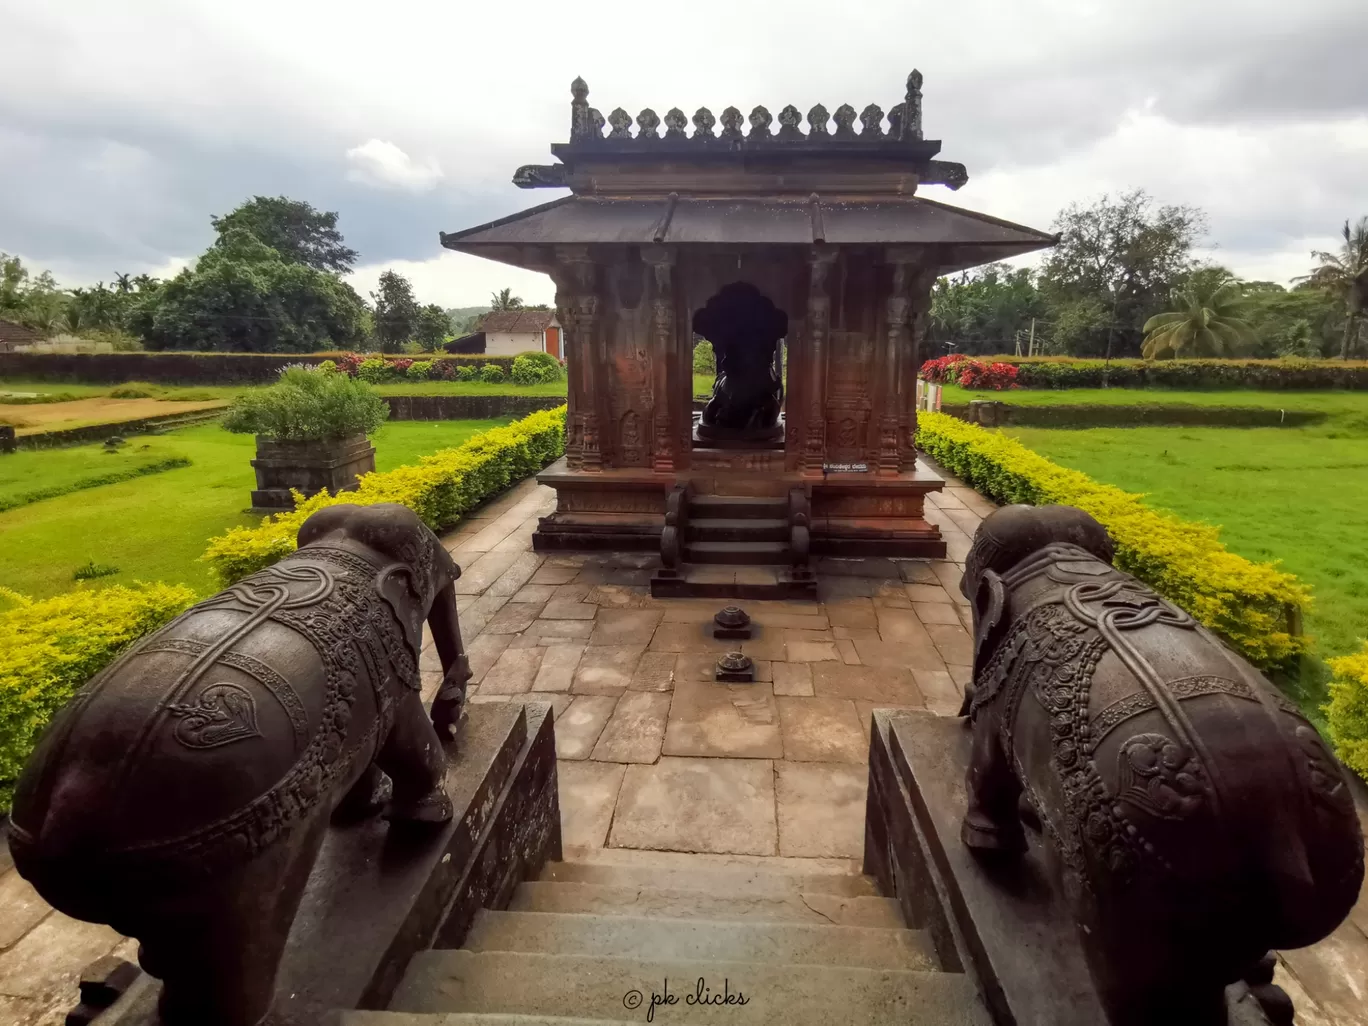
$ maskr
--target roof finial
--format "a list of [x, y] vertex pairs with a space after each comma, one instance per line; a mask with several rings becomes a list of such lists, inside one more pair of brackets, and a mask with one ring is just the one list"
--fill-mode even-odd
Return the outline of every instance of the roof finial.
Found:
[[907, 88], [900, 125], [899, 138], [906, 140], [921, 140], [923, 136], [922, 111], [922, 92], [923, 76], [919, 70], [914, 69], [909, 75], [907, 81]]
[[576, 142], [589, 138], [594, 134], [591, 125], [587, 100], [588, 92], [588, 86], [582, 78], [576, 77], [571, 85], [572, 102], [571, 107], [571, 141]]

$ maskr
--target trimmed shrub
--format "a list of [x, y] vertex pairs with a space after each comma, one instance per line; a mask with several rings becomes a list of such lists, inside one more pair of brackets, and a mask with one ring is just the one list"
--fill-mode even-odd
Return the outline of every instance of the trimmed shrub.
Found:
[[970, 359], [958, 364], [959, 374], [958, 383], [962, 388], [999, 391], [1017, 388], [1018, 369], [1013, 365], [1001, 362], [987, 363]]
[[716, 374], [716, 361], [714, 348], [709, 340], [700, 340], [694, 347], [692, 356], [693, 362], [693, 373], [698, 374]]
[[1312, 360], [1293, 358], [1274, 360], [1202, 359], [1145, 360], [1127, 359], [1110, 361], [1052, 357], [1027, 358], [1004, 356], [996, 359], [1018, 366], [1018, 385], [1027, 388], [1096, 388], [1100, 387], [1153, 388], [1184, 390], [1322, 390], [1333, 389], [1368, 390], [1368, 361]]
[[236, 397], [224, 418], [223, 425], [229, 432], [262, 435], [282, 441], [309, 441], [346, 438], [358, 434], [368, 434], [388, 417], [388, 405], [364, 380], [320, 372], [316, 369], [300, 366], [286, 369], [277, 384], [266, 389], [242, 394]]
[[1333, 675], [1328, 687], [1330, 700], [1325, 709], [1330, 734], [1340, 758], [1359, 775], [1368, 780], [1368, 642], [1365, 642], [1358, 653], [1326, 660]]
[[559, 361], [551, 354], [540, 352], [529, 352], [518, 355], [514, 360], [510, 374], [511, 380], [518, 385], [530, 385], [558, 381], [563, 375], [563, 369]]
[[162, 584], [138, 584], [130, 587], [115, 585], [96, 590], [82, 588], [38, 602], [0, 588], [0, 593], [12, 606], [0, 613], [0, 814], [8, 811], [18, 774], [44, 728], [80, 688], [133, 641], [163, 626], [195, 601], [194, 591], [186, 586]]
[[338, 373], [338, 362], [331, 360], [325, 360], [315, 366], [319, 372], [326, 373]]
[[130, 382], [110, 390], [108, 394], [109, 398], [124, 399], [153, 398], [159, 394], [159, 390], [156, 386], [142, 382]]
[[211, 540], [204, 556], [221, 586], [227, 586], [293, 552], [299, 527], [315, 510], [338, 503], [370, 504], [396, 501], [414, 510], [433, 531], [451, 528], [467, 510], [516, 481], [537, 471], [564, 453], [566, 406], [533, 414], [507, 426], [483, 432], [462, 445], [423, 457], [417, 465], [404, 466], [388, 472], [362, 475], [358, 489], [331, 496], [325, 491], [307, 499], [296, 492], [297, 509], [267, 517], [258, 527], [237, 527]]
[[504, 372], [500, 367], [494, 364], [486, 364], [480, 368], [479, 379], [481, 382], [494, 384], [503, 382], [505, 377]]
[[406, 370], [406, 377], [411, 380], [426, 380], [430, 378], [432, 374], [433, 363], [430, 361], [414, 361]]
[[1286, 663], [1306, 649], [1307, 639], [1295, 631], [1311, 600], [1308, 587], [1270, 563], [1254, 563], [1228, 551], [1219, 540], [1219, 528], [1187, 521], [1146, 507], [1139, 497], [1055, 464], [1008, 437], [939, 413], [918, 413], [917, 443], [940, 464], [986, 495], [1001, 503], [1066, 504], [1083, 509], [1104, 525], [1116, 546], [1116, 565], [1154, 588], [1228, 641], [1250, 661], [1265, 668]]
[[359, 365], [355, 376], [361, 380], [373, 384], [383, 383], [391, 378], [391, 366], [381, 358], [367, 358]]
[[[54, 382], [103, 383], [116, 385], [131, 381], [164, 384], [268, 384], [274, 381], [284, 366], [300, 363], [315, 364], [331, 358], [342, 365], [349, 360], [386, 359], [381, 353], [357, 354], [340, 351], [330, 351], [311, 354], [126, 352], [86, 354], [32, 353], [0, 353], [0, 379]], [[493, 362], [508, 372], [515, 357], [478, 354], [444, 354], [434, 357], [434, 362], [481, 365]]]
[[457, 367], [457, 379], [466, 382], [473, 381], [478, 378], [479, 372], [475, 366], [467, 364]]
[[958, 365], [967, 359], [966, 355], [955, 353], [942, 357], [925, 361], [918, 372], [919, 377], [931, 383], [938, 384], [957, 383], [959, 375]]

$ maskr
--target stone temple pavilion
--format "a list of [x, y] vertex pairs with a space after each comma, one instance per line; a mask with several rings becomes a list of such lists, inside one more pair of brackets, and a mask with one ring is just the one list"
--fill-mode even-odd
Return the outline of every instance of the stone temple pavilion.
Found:
[[[774, 117], [765, 109], [665, 113], [644, 110], [634, 119], [620, 107], [605, 118], [589, 104], [586, 83], [572, 83], [570, 141], [550, 146], [558, 164], [521, 166], [513, 178], [520, 188], [568, 188], [571, 194], [478, 227], [440, 236], [444, 246], [552, 276], [569, 378], [566, 458], [539, 478], [558, 492], [557, 511], [542, 519], [533, 542], [539, 550], [659, 551], [663, 568], [652, 583], [655, 593], [767, 598], [811, 593], [810, 555], [939, 557], [946, 551], [938, 528], [923, 517], [923, 497], [943, 482], [916, 462], [914, 388], [933, 282], [943, 274], [1043, 248], [1057, 241], [1050, 234], [922, 197], [918, 186], [935, 184], [957, 189], [968, 180], [964, 165], [936, 159], [942, 143], [924, 138], [920, 72], [912, 72], [894, 109], [813, 106], [805, 118], [791, 105]], [[701, 336], [715, 346], [719, 371], [710, 400], [696, 412], [692, 384], [693, 343]], [[708, 574], [717, 564], [750, 571]]]

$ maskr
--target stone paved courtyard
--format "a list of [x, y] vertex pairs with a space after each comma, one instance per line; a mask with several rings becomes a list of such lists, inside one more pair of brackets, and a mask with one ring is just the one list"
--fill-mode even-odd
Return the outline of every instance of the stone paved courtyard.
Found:
[[[707, 627], [723, 600], [653, 599], [648, 589], [655, 556], [628, 554], [542, 556], [530, 550], [537, 518], [554, 508], [554, 492], [527, 480], [477, 511], [443, 541], [464, 569], [457, 585], [461, 622], [472, 666], [471, 702], [548, 702], [554, 707], [564, 844], [568, 858], [665, 866], [683, 861], [752, 862], [762, 859], [808, 859], [857, 871], [862, 851], [869, 721], [873, 708], [902, 706], [955, 715], [971, 663], [969, 610], [957, 588], [971, 536], [992, 505], [953, 478], [943, 493], [928, 496], [927, 517], [946, 533], [947, 561], [819, 561], [818, 602], [741, 602], [757, 626], [753, 639], [738, 644], [756, 662], [756, 684], [713, 683], [713, 663], [734, 644], [713, 640]], [[9, 865], [7, 848], [0, 856], [0, 1024], [60, 1024], [83, 965], [111, 951], [132, 960], [136, 947], [107, 928], [79, 923], [49, 909]], [[1319, 946], [1285, 956], [1278, 978], [1295, 999], [1301, 1026], [1368, 1023], [1368, 902], [1361, 900], [1351, 919]], [[441, 676], [430, 642], [421, 659], [429, 699]]]

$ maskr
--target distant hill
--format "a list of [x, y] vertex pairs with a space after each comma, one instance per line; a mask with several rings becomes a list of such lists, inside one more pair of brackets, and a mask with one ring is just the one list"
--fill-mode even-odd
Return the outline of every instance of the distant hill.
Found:
[[490, 311], [492, 307], [488, 305], [457, 308], [448, 308], [446, 311], [453, 327], [454, 333], [458, 336], [470, 333], [474, 331], [479, 318]]

